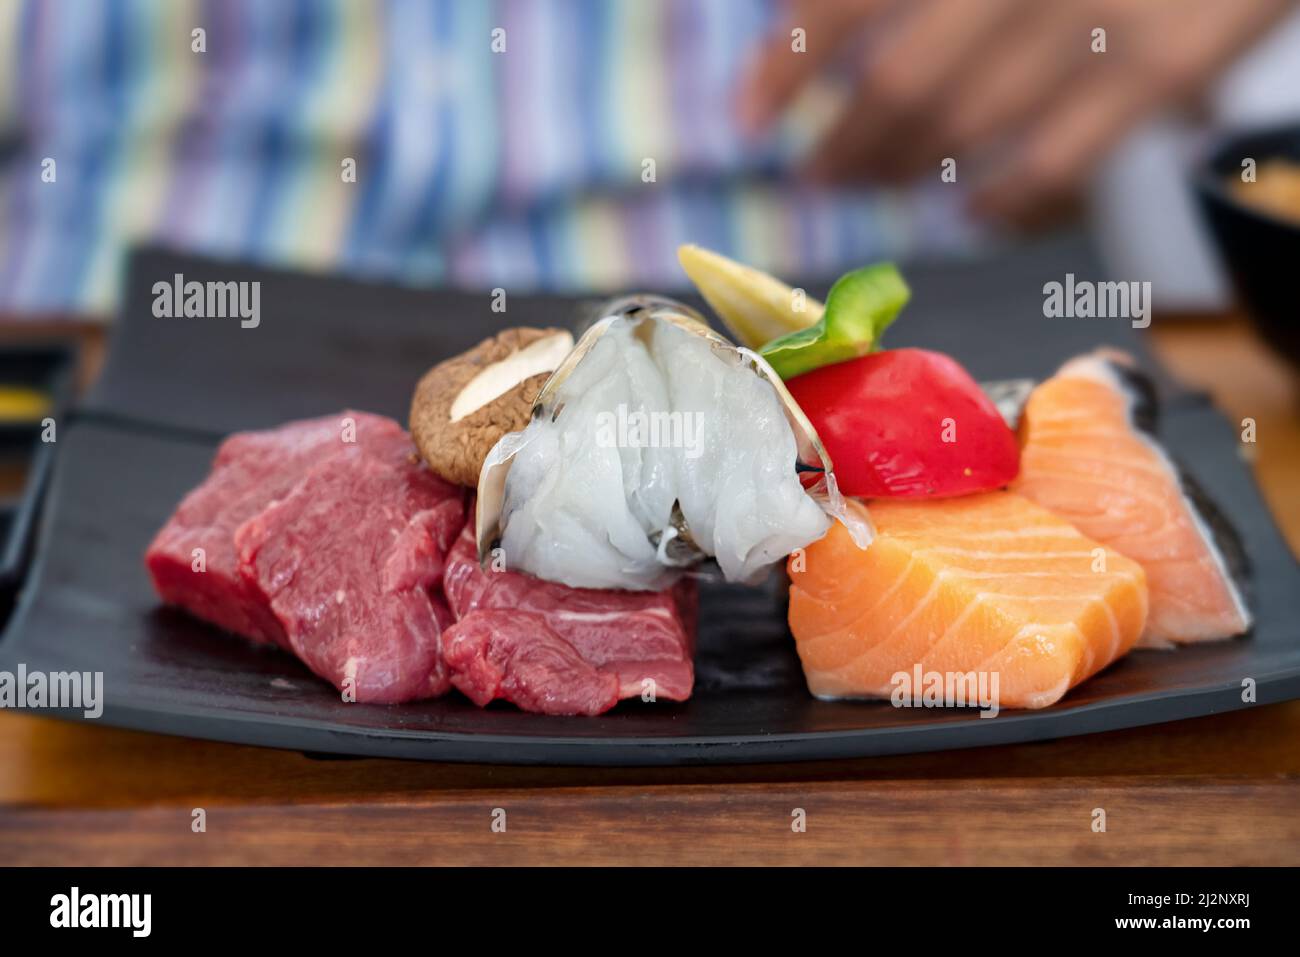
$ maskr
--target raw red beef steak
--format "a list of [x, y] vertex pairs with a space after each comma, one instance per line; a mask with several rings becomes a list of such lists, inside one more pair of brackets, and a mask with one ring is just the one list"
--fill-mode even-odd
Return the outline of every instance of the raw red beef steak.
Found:
[[[464, 492], [442, 481], [416, 462], [409, 437], [397, 423], [382, 417], [346, 411], [340, 415], [290, 424], [270, 431], [235, 435], [222, 445], [209, 478], [187, 497], [150, 547], [146, 560], [160, 596], [200, 617], [255, 640], [271, 641], [294, 653], [318, 675], [354, 691], [357, 701], [392, 702], [435, 696], [447, 690], [448, 680], [439, 647], [441, 625], [451, 618], [438, 589], [446, 553], [464, 521]], [[197, 546], [206, 551], [206, 571], [194, 571], [192, 553]]]
[[443, 636], [443, 645], [455, 686], [480, 705], [501, 697], [527, 710], [564, 714], [595, 714], [609, 709], [622, 698], [638, 697], [651, 689], [656, 699], [686, 700], [693, 687], [693, 657], [697, 595], [694, 583], [686, 580], [667, 591], [653, 592], [577, 589], [516, 572], [483, 570], [478, 564], [472, 527], [469, 522], [448, 556], [442, 584], [456, 622]]
[[465, 521], [463, 495], [408, 459], [393, 463], [356, 449], [311, 470], [287, 495], [241, 525], [234, 536], [242, 575], [267, 603], [286, 635], [289, 647], [311, 670], [340, 688], [354, 690], [357, 702], [401, 702], [445, 694], [449, 684], [439, 645], [440, 628], [431, 592], [439, 583], [445, 556]]
[[355, 443], [380, 453], [401, 454], [411, 446], [405, 431], [391, 419], [350, 411], [331, 416], [295, 422], [266, 431], [238, 433], [221, 443], [208, 478], [186, 496], [146, 551], [146, 563], [161, 599], [225, 629], [255, 640], [285, 645], [284, 633], [262, 599], [239, 576], [233, 535], [240, 524], [292, 489], [311, 467], [343, 454], [350, 444], [343, 441], [348, 422], [355, 423]]
[[544, 713], [595, 715], [609, 710], [621, 699], [618, 675], [592, 667], [570, 644], [550, 629], [545, 616], [532, 612], [485, 610], [471, 613], [443, 634], [443, 649], [457, 687], [478, 706], [485, 706], [497, 697], [508, 700], [525, 710]]
[[146, 563], [161, 598], [227, 630], [292, 651], [314, 672], [364, 702], [399, 702], [438, 696], [453, 684], [480, 706], [500, 697], [530, 711], [557, 714], [600, 714], [621, 700], [651, 691], [657, 699], [684, 700], [692, 693], [696, 592], [689, 581], [660, 593], [575, 589], [518, 573], [480, 569], [464, 491], [444, 482], [418, 463], [408, 434], [392, 420], [355, 411], [237, 435], [221, 444], [209, 477], [185, 498], [146, 552]]

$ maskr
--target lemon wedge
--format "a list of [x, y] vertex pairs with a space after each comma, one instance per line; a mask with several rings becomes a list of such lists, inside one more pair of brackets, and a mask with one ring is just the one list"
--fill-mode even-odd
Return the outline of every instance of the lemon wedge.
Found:
[[678, 248], [679, 262], [702, 296], [739, 343], [753, 349], [758, 349], [773, 340], [816, 324], [822, 317], [825, 308], [823, 303], [763, 272], [696, 245], [687, 244]]

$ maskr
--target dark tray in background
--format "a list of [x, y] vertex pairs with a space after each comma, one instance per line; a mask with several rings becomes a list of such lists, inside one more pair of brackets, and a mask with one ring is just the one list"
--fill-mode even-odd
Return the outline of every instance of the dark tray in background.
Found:
[[[60, 436], [58, 462], [35, 563], [15, 617], [0, 642], [0, 669], [103, 671], [105, 723], [170, 733], [322, 752], [481, 762], [625, 765], [801, 760], [943, 749], [1042, 739], [1172, 720], [1242, 707], [1241, 681], [1253, 678], [1262, 704], [1300, 695], [1300, 575], [1237, 453], [1235, 431], [1198, 397], [1183, 395], [1166, 411], [1164, 438], [1240, 529], [1255, 570], [1257, 628], [1250, 638], [1170, 652], [1135, 652], [1049, 709], [982, 719], [969, 710], [896, 710], [885, 703], [820, 702], [807, 695], [777, 589], [704, 588], [695, 696], [687, 704], [626, 702], [600, 718], [546, 718], [499, 705], [480, 710], [457, 695], [398, 707], [348, 704], [289, 656], [251, 646], [157, 604], [142, 565], [142, 550], [182, 495], [203, 477], [220, 433], [353, 406], [404, 418], [411, 385], [427, 366], [503, 325], [566, 323], [575, 301], [511, 295], [505, 316], [491, 313], [487, 294], [430, 293], [234, 268], [223, 264], [151, 254], [137, 259], [106, 375], [76, 424]], [[918, 299], [890, 335], [890, 344], [924, 344], [953, 351], [981, 378], [1045, 375], [1068, 356], [1104, 341], [1143, 351], [1126, 323], [1043, 319], [1042, 282], [1093, 270], [1086, 249], [1066, 243], [1041, 247], [1032, 255], [960, 266], [908, 268]], [[261, 279], [262, 326], [242, 331], [235, 320], [161, 320], [151, 315], [152, 284], [179, 271], [189, 279]]]
[[7, 618], [17, 589], [24, 579], [31, 552], [32, 537], [53, 464], [59, 430], [71, 401], [75, 360], [75, 351], [63, 343], [24, 343], [0, 346], [0, 386], [28, 388], [47, 397], [49, 405], [48, 416], [55, 420], [54, 442], [45, 442], [42, 421], [0, 421], [0, 469], [22, 474], [21, 489], [0, 499], [0, 620]]

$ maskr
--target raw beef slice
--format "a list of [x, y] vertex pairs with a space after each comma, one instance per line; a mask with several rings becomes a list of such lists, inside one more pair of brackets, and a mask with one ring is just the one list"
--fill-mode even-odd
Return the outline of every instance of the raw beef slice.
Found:
[[477, 560], [473, 529], [468, 522], [448, 556], [442, 585], [456, 623], [443, 635], [443, 648], [454, 685], [479, 705], [500, 697], [528, 710], [560, 714], [596, 714], [609, 709], [622, 698], [639, 697], [651, 686], [656, 698], [686, 700], [693, 687], [693, 655], [697, 597], [694, 582], [685, 581], [663, 592], [576, 589], [516, 572], [483, 570]]
[[285, 634], [289, 647], [312, 671], [364, 702], [399, 702], [439, 696], [450, 687], [439, 644], [440, 628], [433, 592], [440, 582], [445, 557], [465, 520], [463, 495], [408, 458], [396, 463], [356, 449], [312, 469], [290, 493], [244, 523], [234, 537], [246, 586], [262, 596]]
[[355, 444], [383, 455], [404, 455], [411, 447], [408, 435], [394, 420], [347, 410], [337, 415], [295, 422], [270, 430], [234, 434], [220, 445], [208, 478], [185, 497], [146, 551], [146, 564], [159, 596], [168, 603], [185, 609], [195, 616], [250, 639], [287, 647], [283, 630], [262, 599], [239, 575], [233, 536], [239, 525], [291, 490], [312, 467], [341, 454], [352, 445], [344, 442], [345, 418], [355, 424]]
[[[276, 429], [233, 436], [221, 446], [208, 479], [188, 495], [148, 549], [146, 562], [161, 598], [213, 623], [254, 640], [274, 643], [299, 656], [313, 671], [341, 687], [350, 679], [358, 701], [396, 701], [441, 694], [448, 684], [438, 647], [439, 632], [452, 618], [438, 587], [444, 557], [464, 519], [464, 494], [415, 463], [408, 434], [391, 419], [354, 412], [339, 415], [292, 423]], [[204, 549], [206, 569], [195, 570], [193, 549]]]
[[542, 713], [596, 715], [611, 709], [620, 699], [620, 683], [616, 673], [600, 670], [587, 663], [574, 647], [550, 629], [545, 616], [532, 612], [486, 610], [473, 612], [443, 635], [444, 653], [453, 672], [452, 682], [480, 708], [498, 698], [509, 700], [524, 710]]

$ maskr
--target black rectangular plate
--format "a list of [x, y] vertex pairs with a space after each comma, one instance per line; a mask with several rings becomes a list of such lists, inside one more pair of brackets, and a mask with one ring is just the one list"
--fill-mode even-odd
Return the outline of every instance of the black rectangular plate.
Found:
[[[808, 696], [785, 622], [780, 588], [705, 587], [695, 694], [686, 704], [626, 702], [597, 719], [529, 715], [502, 704], [479, 710], [458, 696], [399, 706], [350, 705], [286, 654], [254, 647], [158, 605], [142, 566], [142, 550], [183, 493], [203, 478], [220, 432], [353, 405], [401, 416], [413, 377], [435, 359], [481, 336], [493, 321], [485, 293], [452, 297], [377, 288], [389, 309], [373, 340], [337, 339], [350, 317], [366, 313], [364, 287], [262, 272], [264, 307], [287, 282], [295, 292], [263, 317], [263, 326], [217, 347], [207, 341], [231, 335], [213, 319], [177, 326], [149, 315], [147, 291], [154, 277], [233, 278], [229, 266], [151, 254], [136, 262], [132, 295], [107, 376], [90, 407], [60, 435], [58, 460], [34, 566], [0, 646], [0, 669], [103, 671], [105, 692], [104, 723], [169, 733], [320, 752], [494, 763], [624, 765], [727, 763], [820, 759], [945, 749], [1044, 739], [1154, 723], [1242, 708], [1242, 681], [1253, 678], [1260, 704], [1300, 695], [1300, 576], [1237, 452], [1235, 431], [1197, 396], [1179, 395], [1166, 410], [1164, 439], [1240, 529], [1253, 564], [1257, 629], [1245, 639], [1166, 652], [1135, 652], [1049, 709], [984, 718], [965, 710], [900, 710], [879, 702], [823, 702]], [[1086, 271], [1086, 252], [1069, 246], [1050, 257], [948, 269], [912, 281], [945, 290], [900, 322], [895, 344], [908, 340], [950, 348], [984, 377], [1045, 374], [1065, 357], [1105, 338], [1141, 351], [1126, 326], [1042, 319], [1041, 277]], [[563, 321], [570, 302], [517, 299], [507, 309], [511, 324]], [[268, 371], [295, 375], [292, 386]], [[460, 322], [451, 306], [473, 313]], [[1017, 323], [998, 317], [1017, 309]]]

